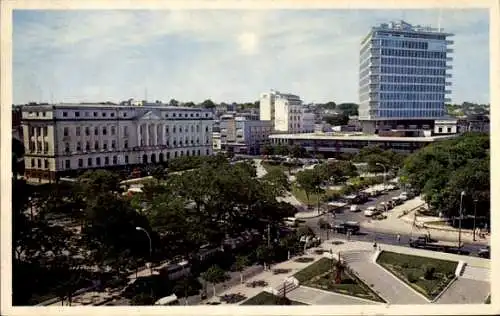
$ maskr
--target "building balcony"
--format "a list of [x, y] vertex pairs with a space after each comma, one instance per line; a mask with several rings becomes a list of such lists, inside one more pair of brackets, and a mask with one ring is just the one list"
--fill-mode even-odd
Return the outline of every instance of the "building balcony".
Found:
[[454, 41], [452, 40], [446, 40], [446, 44], [449, 45], [453, 45], [454, 43]]
[[450, 90], [445, 90], [445, 94], [450, 94], [453, 92]]
[[445, 86], [450, 86], [453, 84], [450, 82], [445, 82]]
[[453, 57], [448, 57], [447, 56], [446, 61], [453, 61]]
[[452, 65], [448, 65], [447, 64], [446, 69], [453, 69], [453, 66]]
[[454, 49], [447, 49], [446, 52], [449, 53], [453, 53], [454, 51]]

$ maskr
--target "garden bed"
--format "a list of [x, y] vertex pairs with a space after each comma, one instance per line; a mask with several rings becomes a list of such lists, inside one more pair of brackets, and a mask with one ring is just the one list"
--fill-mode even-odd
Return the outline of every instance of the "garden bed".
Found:
[[[280, 302], [280, 297], [277, 296], [270, 293], [266, 292], [263, 291], [241, 304], [242, 305], [285, 305], [283, 304], [279, 304]], [[291, 300], [289, 300], [290, 304], [288, 305], [308, 305], [303, 303]]]
[[455, 272], [458, 262], [437, 259], [433, 258], [408, 255], [384, 251], [377, 258], [377, 263], [420, 293], [432, 300], [438, 296], [444, 289], [455, 277]]
[[296, 273], [294, 276], [300, 283], [302, 285], [347, 295], [384, 303], [386, 302], [379, 296], [368, 286], [346, 267], [341, 274], [341, 283], [337, 284], [335, 282], [335, 273], [332, 267], [336, 262], [334, 260], [326, 258], [322, 258], [315, 263]]

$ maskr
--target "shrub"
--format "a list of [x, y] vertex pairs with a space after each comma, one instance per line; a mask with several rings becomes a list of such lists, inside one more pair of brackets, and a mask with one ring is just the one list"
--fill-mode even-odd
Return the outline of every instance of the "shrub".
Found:
[[418, 280], [417, 276], [413, 273], [412, 272], [408, 272], [406, 275], [407, 278], [410, 283], [414, 283]]
[[434, 278], [434, 274], [436, 270], [437, 269], [433, 266], [431, 265], [427, 265], [425, 266], [424, 267], [424, 277], [426, 280], [430, 280]]

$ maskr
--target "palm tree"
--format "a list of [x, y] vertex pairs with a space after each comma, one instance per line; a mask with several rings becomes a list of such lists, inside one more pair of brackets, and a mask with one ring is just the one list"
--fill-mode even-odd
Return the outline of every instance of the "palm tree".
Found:
[[250, 261], [247, 256], [238, 256], [237, 258], [236, 256], [236, 261], [234, 265], [236, 272], [237, 270], [240, 274], [240, 283], [243, 283], [243, 273], [242, 273], [246, 266], [247, 267], [250, 263]]
[[208, 270], [203, 273], [202, 274], [202, 278], [207, 282], [212, 283], [213, 289], [213, 294], [215, 297], [216, 293], [216, 287], [215, 289], [216, 284], [221, 283], [227, 280], [229, 278], [228, 277], [225, 271], [221, 269], [218, 265], [212, 265]]

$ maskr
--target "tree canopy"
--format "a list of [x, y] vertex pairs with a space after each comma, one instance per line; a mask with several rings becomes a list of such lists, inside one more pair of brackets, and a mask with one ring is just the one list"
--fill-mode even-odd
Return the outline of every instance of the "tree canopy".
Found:
[[490, 143], [488, 135], [480, 134], [470, 134], [429, 145], [406, 158], [402, 172], [402, 176], [416, 189], [424, 194], [425, 199], [433, 209], [441, 212], [446, 216], [458, 216], [461, 192], [464, 191], [463, 206], [467, 214], [471, 214], [476, 206], [478, 216], [485, 216], [489, 214], [490, 204]]

